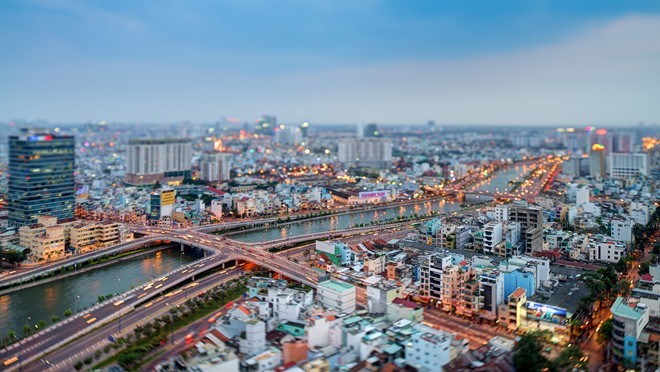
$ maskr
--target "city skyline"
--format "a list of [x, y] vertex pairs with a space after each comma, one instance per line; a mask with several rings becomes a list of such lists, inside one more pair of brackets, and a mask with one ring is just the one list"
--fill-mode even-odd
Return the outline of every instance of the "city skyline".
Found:
[[2, 122], [16, 119], [76, 122], [103, 120], [118, 122], [214, 122], [224, 116], [249, 121], [268, 111], [286, 122], [344, 123], [365, 122], [391, 123], [435, 121], [439, 124], [482, 124], [631, 125], [660, 122], [660, 109], [652, 102], [660, 93], [659, 52], [660, 6], [652, 1], [629, 4], [590, 2], [578, 5], [567, 2], [539, 3], [515, 2], [493, 5], [486, 2], [403, 5], [378, 1], [357, 4], [278, 2], [277, 7], [261, 2], [240, 2], [180, 4], [169, 2], [154, 8], [147, 4], [92, 4], [74, 1], [2, 3], [0, 45], [7, 53], [0, 65]]

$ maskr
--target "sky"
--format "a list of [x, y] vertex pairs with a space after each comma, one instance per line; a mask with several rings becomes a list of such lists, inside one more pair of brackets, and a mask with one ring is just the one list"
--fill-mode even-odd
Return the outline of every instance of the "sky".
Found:
[[225, 116], [251, 122], [262, 114], [276, 115], [282, 122], [351, 123], [362, 122], [395, 123], [482, 124], [635, 125], [640, 122], [660, 124], [660, 1], [556, 0], [434, 0], [428, 1], [326, 0], [166, 0], [152, 1], [0, 0], [0, 120], [45, 120], [56, 122], [106, 121], [136, 123], [214, 122]]

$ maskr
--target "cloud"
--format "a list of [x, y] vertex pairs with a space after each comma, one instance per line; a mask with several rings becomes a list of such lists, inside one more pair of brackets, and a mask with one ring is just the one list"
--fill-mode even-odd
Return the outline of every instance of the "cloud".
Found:
[[274, 113], [284, 121], [309, 121], [331, 123], [369, 121], [384, 123], [424, 122], [429, 119], [451, 124], [482, 124], [495, 123], [518, 124], [633, 124], [639, 121], [660, 122], [660, 41], [660, 16], [629, 15], [591, 28], [559, 42], [482, 56], [440, 61], [411, 60], [385, 63], [363, 63], [350, 68], [309, 68], [287, 73], [269, 71], [272, 60], [268, 55], [258, 60], [260, 73], [254, 74], [223, 65], [174, 63], [162, 64], [123, 60], [99, 61], [85, 58], [68, 63], [51, 63], [48, 69], [29, 69], [16, 65], [0, 87], [0, 113], [27, 118], [42, 117], [57, 121], [104, 119], [116, 121], [213, 121], [224, 115], [250, 120], [264, 112]]

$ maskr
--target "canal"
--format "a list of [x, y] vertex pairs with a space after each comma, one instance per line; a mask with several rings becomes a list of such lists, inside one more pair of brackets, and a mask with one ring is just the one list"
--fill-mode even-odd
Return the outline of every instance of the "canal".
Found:
[[11, 293], [0, 297], [0, 338], [6, 336], [9, 330], [15, 331], [19, 337], [23, 335], [23, 328], [27, 322], [33, 329], [38, 322], [42, 320], [51, 325], [51, 317], [56, 314], [61, 320], [66, 309], [79, 310], [93, 306], [99, 295], [107, 295], [111, 293], [121, 293], [145, 283], [151, 279], [172, 271], [182, 265], [202, 257], [203, 253], [198, 250], [185, 249], [184, 254], [180, 254], [180, 248], [170, 248], [148, 253], [130, 259], [76, 275]]
[[506, 193], [511, 191], [512, 187], [509, 182], [514, 182], [521, 181], [524, 177], [526, 175], [533, 170], [533, 166], [528, 163], [514, 165], [502, 171], [497, 173], [492, 177], [482, 181], [476, 184], [469, 189], [472, 191], [476, 190], [497, 193]]
[[[310, 221], [292, 222], [285, 227], [277, 228], [269, 228], [257, 231], [249, 231], [241, 233], [231, 234], [231, 238], [243, 242], [259, 242], [287, 238], [323, 231], [331, 231], [340, 230], [352, 227], [358, 224], [368, 224], [373, 221], [384, 221], [400, 216], [423, 215], [433, 211], [440, 213], [449, 213], [459, 211], [461, 203], [451, 200], [442, 200], [433, 202], [424, 202], [369, 211], [363, 211], [318, 219]], [[532, 168], [527, 163], [514, 165], [473, 186], [472, 190], [484, 190], [494, 192], [507, 192], [511, 188], [508, 181], [515, 181], [523, 178]]]
[[[121, 293], [175, 269], [202, 256], [200, 251], [187, 249], [183, 255], [179, 255], [179, 249], [173, 248], [143, 255], [63, 279], [0, 296], [0, 337], [4, 337], [10, 329], [22, 336], [26, 321], [33, 327], [42, 319], [49, 325], [54, 314], [62, 319], [65, 309], [80, 310], [93, 306], [99, 295], [106, 295], [110, 293]], [[423, 215], [433, 211], [440, 213], [449, 213], [461, 210], [460, 202], [449, 200], [441, 200], [433, 202], [423, 202], [374, 210], [356, 212], [335, 216], [324, 217], [312, 221], [292, 222], [283, 228], [272, 228], [256, 231], [233, 234], [230, 238], [245, 242], [260, 242], [324, 231], [342, 230], [360, 224], [367, 224], [373, 221], [386, 221], [400, 216]], [[473, 189], [505, 192], [510, 189], [509, 182], [522, 179], [532, 168], [527, 164], [513, 166], [474, 186]]]
[[267, 241], [303, 235], [323, 231], [331, 231], [347, 229], [358, 224], [368, 224], [373, 221], [383, 221], [395, 218], [399, 216], [411, 216], [415, 214], [422, 215], [427, 214], [433, 211], [441, 213], [448, 213], [460, 210], [460, 202], [445, 200], [431, 202], [423, 202], [401, 206], [390, 207], [376, 210], [362, 211], [335, 216], [331, 216], [310, 221], [292, 222], [281, 228], [267, 228], [262, 230], [233, 234], [229, 237], [233, 239], [244, 242], [256, 242]]

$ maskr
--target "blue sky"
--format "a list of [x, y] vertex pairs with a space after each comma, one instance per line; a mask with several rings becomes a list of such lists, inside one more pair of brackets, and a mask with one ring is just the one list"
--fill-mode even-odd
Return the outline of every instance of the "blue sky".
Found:
[[93, 120], [140, 122], [214, 121], [223, 116], [251, 120], [263, 113], [273, 113], [284, 121], [413, 123], [433, 119], [440, 123], [467, 124], [500, 123], [523, 124], [633, 124], [660, 120], [660, 1], [473, 1], [469, 0], [399, 1], [244, 0], [228, 1], [133, 1], [3, 0], [0, 9], [0, 121], [20, 118], [70, 122]]

